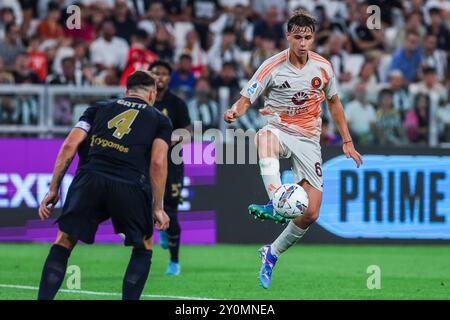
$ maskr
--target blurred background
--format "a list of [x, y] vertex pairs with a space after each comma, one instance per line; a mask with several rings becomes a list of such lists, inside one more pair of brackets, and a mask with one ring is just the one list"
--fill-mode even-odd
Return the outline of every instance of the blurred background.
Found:
[[[221, 113], [239, 94], [240, 89], [265, 59], [286, 48], [285, 32], [287, 19], [295, 9], [304, 8], [318, 18], [315, 51], [330, 60], [339, 81], [339, 90], [354, 140], [360, 145], [414, 145], [447, 146], [450, 142], [449, 64], [450, 46], [450, 3], [446, 1], [421, 0], [373, 1], [248, 0], [192, 0], [170, 1], [136, 0], [33, 1], [27, 0], [1, 0], [0, 5], [0, 131], [3, 136], [64, 134], [93, 100], [116, 93], [120, 95], [127, 76], [137, 68], [145, 68], [156, 59], [165, 59], [174, 66], [170, 87], [188, 103], [192, 120], [202, 121], [203, 129], [224, 128]], [[262, 127], [265, 122], [257, 111], [264, 101], [259, 101], [234, 126], [245, 129]], [[322, 144], [332, 145], [340, 142], [324, 102]], [[366, 24], [368, 5], [377, 4], [381, 10], [381, 30], [369, 30]], [[69, 29], [67, 7], [74, 4], [80, 8], [81, 29]]]

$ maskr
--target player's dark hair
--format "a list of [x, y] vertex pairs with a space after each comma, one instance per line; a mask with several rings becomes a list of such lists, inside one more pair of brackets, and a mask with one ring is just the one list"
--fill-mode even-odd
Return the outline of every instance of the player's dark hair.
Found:
[[307, 11], [301, 9], [295, 11], [288, 21], [287, 26], [287, 31], [290, 32], [296, 27], [304, 28], [308, 28], [314, 33], [316, 28], [315, 28], [317, 21], [314, 17], [307, 12]]
[[146, 89], [149, 87], [155, 86], [155, 80], [151, 74], [147, 71], [143, 71], [139, 70], [131, 74], [127, 79], [126, 86], [127, 90], [133, 90]]
[[166, 61], [162, 60], [158, 60], [154, 62], [149, 66], [148, 70], [151, 71], [154, 67], [161, 66], [167, 69], [170, 75], [172, 73], [172, 69], [171, 64]]

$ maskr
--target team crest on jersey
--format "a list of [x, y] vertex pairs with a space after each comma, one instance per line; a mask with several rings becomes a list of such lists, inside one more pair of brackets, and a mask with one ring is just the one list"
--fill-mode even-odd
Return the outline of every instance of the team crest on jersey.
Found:
[[292, 103], [296, 105], [297, 106], [301, 106], [307, 102], [309, 98], [309, 94], [308, 93], [304, 91], [299, 91], [301, 92], [297, 92], [291, 99]]
[[315, 77], [311, 80], [311, 84], [314, 89], [316, 89], [320, 87], [322, 83], [321, 79], [319, 77]]

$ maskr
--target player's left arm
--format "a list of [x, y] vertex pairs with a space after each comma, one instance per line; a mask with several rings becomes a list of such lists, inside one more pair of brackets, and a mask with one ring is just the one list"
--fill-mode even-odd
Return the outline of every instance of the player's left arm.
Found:
[[355, 148], [349, 131], [342, 104], [337, 94], [335, 94], [329, 99], [327, 99], [329, 111], [343, 140], [343, 151], [347, 158], [351, 158], [355, 161], [358, 168], [359, 168], [363, 161], [362, 156], [357, 152]]
[[[87, 133], [85, 130], [78, 128], [73, 128], [65, 140], [59, 151], [55, 164], [49, 191], [42, 201], [39, 208], [39, 217], [43, 220], [49, 217], [59, 199], [59, 189], [62, 181], [77, 151], [79, 146], [87, 137]], [[50, 203], [51, 207], [47, 207]]]

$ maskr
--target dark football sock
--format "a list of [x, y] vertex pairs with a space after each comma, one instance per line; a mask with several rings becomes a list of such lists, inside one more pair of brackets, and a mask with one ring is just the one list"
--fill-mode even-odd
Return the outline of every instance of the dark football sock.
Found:
[[152, 254], [152, 250], [147, 250], [143, 248], [134, 248], [131, 257], [123, 280], [122, 297], [123, 300], [139, 300], [140, 297], [143, 290], [149, 274], [151, 263]]
[[167, 230], [168, 241], [170, 256], [170, 261], [176, 263], [180, 262], [179, 261], [180, 238], [181, 230], [180, 225], [178, 219], [178, 215], [175, 213], [169, 215], [170, 219], [170, 224], [168, 229]]
[[168, 235], [169, 242], [170, 260], [171, 262], [178, 263], [179, 261], [179, 256], [180, 240], [180, 236], [178, 235], [174, 236]]
[[52, 300], [55, 296], [59, 289], [64, 279], [66, 271], [67, 265], [71, 250], [59, 245], [54, 244], [51, 248], [43, 268], [39, 289], [38, 296], [38, 300]]

